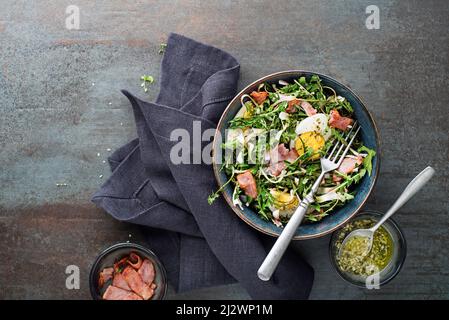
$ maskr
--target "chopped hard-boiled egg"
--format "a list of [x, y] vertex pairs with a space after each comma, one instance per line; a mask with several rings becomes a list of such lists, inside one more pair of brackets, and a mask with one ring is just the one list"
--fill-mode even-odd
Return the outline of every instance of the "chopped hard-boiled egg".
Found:
[[297, 208], [299, 204], [299, 198], [292, 193], [285, 192], [274, 189], [273, 188], [270, 192], [274, 199], [274, 204], [273, 213], [278, 220], [281, 217], [290, 217], [294, 213]]
[[319, 151], [324, 147], [325, 141], [323, 137], [320, 133], [315, 131], [310, 131], [312, 132], [307, 132], [303, 133], [298, 137], [296, 138], [295, 143], [295, 148], [299, 156], [300, 156], [306, 152], [307, 148], [311, 148], [314, 152], [310, 159], [315, 160], [320, 158]]
[[297, 124], [295, 131], [297, 135], [301, 135], [302, 133], [314, 131], [319, 132], [326, 141], [331, 137], [331, 131], [328, 125], [328, 115], [321, 113], [316, 114], [308, 117], [303, 120]]

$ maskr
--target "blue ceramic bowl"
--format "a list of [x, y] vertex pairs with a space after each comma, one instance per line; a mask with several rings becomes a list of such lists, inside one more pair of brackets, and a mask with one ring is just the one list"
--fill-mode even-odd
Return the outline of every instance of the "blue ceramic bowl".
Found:
[[[323, 85], [331, 87], [341, 96], [346, 98], [354, 108], [355, 116], [361, 126], [361, 139], [366, 146], [375, 150], [377, 154], [373, 159], [373, 168], [371, 176], [366, 175], [356, 187], [357, 191], [355, 197], [344, 206], [339, 208], [318, 222], [304, 224], [299, 227], [293, 239], [296, 240], [316, 238], [320, 237], [332, 232], [344, 224], [360, 210], [369, 196], [374, 187], [379, 170], [380, 160], [380, 152], [379, 137], [377, 129], [373, 119], [361, 99], [350, 89], [338, 81], [328, 76], [319, 73], [299, 70], [293, 70], [289, 71], [283, 71], [266, 76], [252, 83], [242, 90], [229, 104], [225, 110], [218, 124], [216, 134], [213, 145], [213, 166], [215, 175], [219, 185], [221, 186], [227, 181], [227, 177], [225, 173], [220, 171], [220, 167], [222, 152], [214, 152], [220, 148], [220, 141], [217, 137], [218, 133], [223, 137], [228, 126], [228, 122], [233, 119], [241, 107], [240, 99], [243, 94], [248, 94], [257, 88], [263, 82], [276, 83], [280, 80], [290, 81], [301, 76], [308, 78], [313, 75], [317, 75], [321, 78]], [[270, 221], [265, 221], [256, 213], [251, 209], [247, 207], [242, 209], [232, 204], [232, 197], [233, 187], [229, 184], [223, 191], [224, 197], [234, 212], [243, 220], [251, 226], [263, 233], [277, 237], [282, 232], [282, 228], [277, 227]]]

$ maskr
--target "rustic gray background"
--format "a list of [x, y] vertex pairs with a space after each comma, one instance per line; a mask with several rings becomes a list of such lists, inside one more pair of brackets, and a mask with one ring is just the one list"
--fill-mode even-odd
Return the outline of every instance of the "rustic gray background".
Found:
[[[448, 227], [449, 93], [449, 6], [447, 1], [212, 1], [94, 1], [82, 0], [14, 1], [0, 0], [0, 298], [62, 298], [66, 299], [89, 298], [87, 278], [90, 264], [102, 248], [117, 241], [138, 240], [141, 236], [136, 227], [115, 221], [88, 201], [90, 196], [109, 175], [108, 167], [103, 162], [110, 151], [136, 136], [130, 105], [118, 90], [125, 88], [148, 100], [153, 100], [158, 92], [157, 82], [147, 95], [141, 90], [139, 76], [145, 73], [158, 78], [161, 58], [158, 48], [172, 30], [224, 49], [237, 57], [241, 64], [240, 87], [266, 74], [284, 69], [303, 68], [328, 74], [351, 86], [364, 100], [377, 121], [382, 143], [381, 173], [374, 193], [367, 204], [368, 208], [386, 210], [410, 179], [427, 165], [433, 165], [438, 173], [428, 187], [407, 204], [395, 218], [405, 232], [409, 249], [406, 263], [398, 278], [380, 290], [370, 291], [350, 287], [335, 274], [328, 259], [328, 237], [294, 244], [317, 271], [311, 299], [355, 299], [449, 298], [449, 242]], [[203, 299], [216, 298], [249, 298], [239, 284], [217, 288], [209, 288], [176, 295], [171, 291], [169, 298]], [[81, 290], [65, 290], [65, 267], [70, 264], [81, 266]], [[72, 3], [78, 5], [81, 11], [81, 30], [66, 30], [65, 25], [65, 8]], [[367, 30], [365, 8], [372, 3], [380, 8], [380, 30]]]

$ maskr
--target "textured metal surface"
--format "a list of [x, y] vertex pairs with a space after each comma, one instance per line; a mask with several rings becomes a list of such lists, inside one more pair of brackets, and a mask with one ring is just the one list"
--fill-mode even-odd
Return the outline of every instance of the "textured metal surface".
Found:
[[[109, 174], [107, 166], [102, 162], [110, 151], [136, 136], [130, 106], [118, 90], [124, 88], [139, 93], [139, 75], [146, 73], [158, 77], [160, 58], [158, 46], [172, 30], [225, 49], [237, 57], [242, 65], [240, 87], [268, 73], [288, 69], [308, 69], [328, 74], [347, 84], [361, 96], [377, 121], [382, 141], [382, 163], [379, 181], [366, 207], [385, 211], [413, 176], [430, 163], [440, 173], [428, 186], [428, 192], [418, 194], [395, 217], [407, 236], [409, 253], [403, 270], [395, 280], [380, 290], [370, 291], [350, 287], [335, 274], [328, 259], [328, 237], [294, 244], [317, 271], [311, 298], [346, 299], [449, 298], [448, 244], [449, 210], [449, 125], [447, 119], [449, 108], [448, 80], [449, 76], [449, 7], [446, 1], [256, 1], [72, 1], [0, 1], [0, 298], [90, 298], [87, 283], [89, 266], [101, 249], [117, 241], [140, 238], [137, 228], [115, 221], [89, 202], [89, 197]], [[237, 284], [176, 295], [171, 293], [169, 298], [248, 298], [246, 294]], [[81, 267], [81, 290], [65, 289], [65, 267], [71, 263]], [[65, 8], [72, 3], [78, 5], [81, 13], [80, 30], [66, 30], [65, 25]], [[365, 26], [365, 7], [375, 3], [380, 9], [380, 30], [368, 30]], [[156, 83], [147, 94], [139, 94], [146, 99], [153, 100], [159, 90]]]

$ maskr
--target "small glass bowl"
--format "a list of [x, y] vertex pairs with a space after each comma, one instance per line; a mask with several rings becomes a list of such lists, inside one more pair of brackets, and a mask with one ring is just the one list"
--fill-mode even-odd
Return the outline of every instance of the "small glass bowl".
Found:
[[132, 252], [135, 252], [143, 258], [149, 259], [153, 263], [155, 270], [155, 277], [154, 282], [157, 286], [153, 296], [150, 300], [163, 300], [166, 294], [168, 283], [165, 269], [160, 261], [152, 251], [138, 244], [132, 243], [119, 243], [109, 247], [100, 253], [94, 262], [91, 268], [89, 278], [89, 283], [91, 295], [94, 300], [102, 300], [98, 286], [98, 280], [100, 272], [107, 267], [112, 267], [115, 262], [128, 255]]
[[[333, 266], [337, 273], [345, 280], [351, 284], [363, 288], [370, 288], [369, 286], [378, 284], [379, 287], [386, 284], [390, 281], [400, 272], [406, 257], [406, 241], [403, 233], [395, 221], [390, 218], [382, 225], [384, 228], [390, 235], [393, 241], [393, 251], [391, 259], [387, 266], [377, 274], [369, 277], [356, 275], [349, 272], [343, 271], [339, 268], [337, 260], [338, 251], [336, 247], [336, 243], [340, 236], [344, 232], [342, 228], [334, 232], [332, 235], [329, 246], [330, 259]], [[361, 213], [351, 220], [349, 223], [359, 220], [366, 219], [371, 219], [377, 222], [383, 215], [383, 213], [369, 210]], [[377, 281], [373, 283], [374, 277], [377, 277]]]

